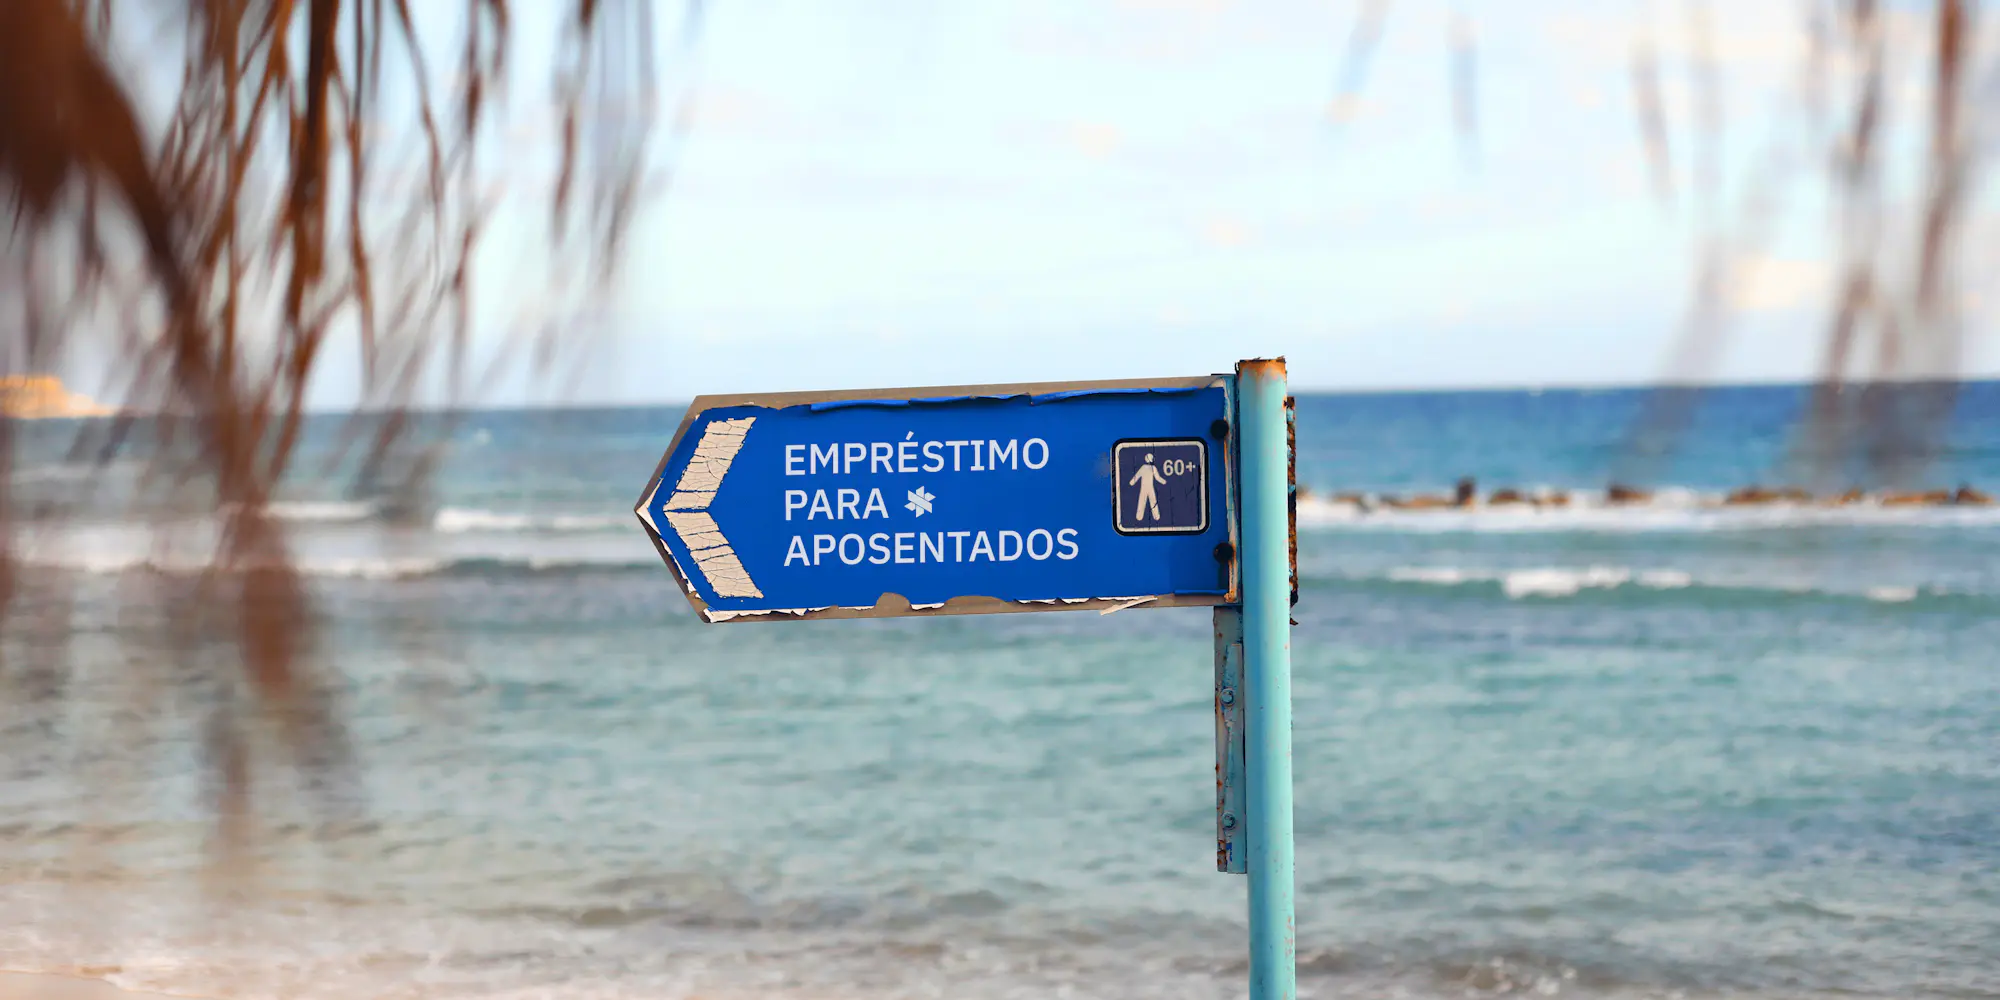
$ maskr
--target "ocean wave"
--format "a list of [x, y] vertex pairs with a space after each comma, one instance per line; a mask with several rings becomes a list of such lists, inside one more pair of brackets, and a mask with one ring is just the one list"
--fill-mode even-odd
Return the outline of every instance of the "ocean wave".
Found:
[[[658, 557], [628, 559], [609, 557], [463, 555], [455, 556], [304, 558], [294, 564], [301, 574], [310, 578], [384, 581], [447, 577], [505, 578], [510, 577], [575, 575], [660, 569]], [[128, 574], [187, 575], [203, 572], [210, 567], [195, 560], [108, 553], [88, 553], [26, 558], [20, 563], [29, 570], [111, 576]]]
[[381, 509], [378, 503], [371, 501], [280, 501], [271, 503], [268, 508], [272, 517], [283, 521], [313, 523], [350, 523], [370, 520], [379, 516]]
[[[632, 527], [634, 522], [629, 514], [587, 514], [494, 510], [472, 507], [445, 506], [438, 509], [429, 520], [431, 530], [445, 534], [501, 533], [589, 533]], [[378, 500], [344, 501], [313, 500], [272, 502], [268, 511], [278, 520], [305, 525], [359, 524], [383, 519], [388, 511]]]
[[1301, 530], [1371, 530], [1410, 533], [1586, 533], [1691, 532], [1770, 530], [1776, 528], [2000, 528], [2000, 506], [1886, 506], [1871, 502], [1837, 506], [1794, 503], [1724, 506], [1724, 495], [1684, 489], [1660, 490], [1646, 503], [1611, 504], [1602, 493], [1572, 492], [1567, 506], [1502, 505], [1479, 504], [1464, 508], [1395, 509], [1312, 495], [1299, 497], [1296, 517]]
[[103, 475], [105, 470], [94, 463], [72, 462], [55, 462], [19, 467], [8, 470], [7, 476], [13, 485], [24, 486], [47, 483], [64, 484], [88, 483]]
[[1333, 578], [1333, 582], [1352, 584], [1384, 583], [1445, 588], [1480, 587], [1496, 589], [1508, 599], [1567, 598], [1589, 591], [1690, 591], [1843, 598], [1886, 604], [1905, 604], [1929, 598], [1980, 599], [1989, 595], [1968, 594], [1928, 585], [1882, 584], [1857, 587], [1844, 587], [1801, 581], [1728, 578], [1701, 578], [1679, 569], [1592, 565], [1588, 566], [1546, 566], [1499, 569], [1446, 566], [1403, 566], [1377, 574], [1345, 575]]
[[[633, 519], [627, 514], [582, 514], [495, 510], [468, 507], [444, 506], [430, 517], [431, 530], [446, 534], [491, 533], [586, 533], [632, 527]], [[387, 511], [379, 501], [361, 500], [357, 501], [281, 501], [270, 504], [270, 513], [279, 520], [302, 524], [351, 524], [375, 521], [383, 518]]]
[[608, 515], [545, 514], [486, 510], [475, 508], [445, 507], [438, 511], [432, 522], [433, 529], [442, 533], [511, 532], [547, 532], [551, 533], [592, 532], [634, 527], [636, 521], [630, 514]]

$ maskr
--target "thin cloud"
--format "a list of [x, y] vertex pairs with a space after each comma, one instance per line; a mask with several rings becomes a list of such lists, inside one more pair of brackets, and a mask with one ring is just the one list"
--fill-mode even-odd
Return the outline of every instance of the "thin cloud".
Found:
[[1337, 124], [1347, 124], [1366, 116], [1377, 110], [1379, 106], [1367, 100], [1357, 93], [1344, 92], [1335, 96], [1328, 106], [1328, 119]]
[[1069, 126], [1063, 130], [1068, 144], [1086, 156], [1095, 159], [1106, 159], [1116, 154], [1124, 144], [1125, 138], [1124, 131], [1114, 124], [1100, 122], [1080, 122]]
[[1210, 220], [1203, 226], [1202, 233], [1204, 242], [1212, 246], [1224, 249], [1236, 249], [1248, 245], [1253, 239], [1253, 232], [1242, 220], [1232, 217], [1220, 217]]

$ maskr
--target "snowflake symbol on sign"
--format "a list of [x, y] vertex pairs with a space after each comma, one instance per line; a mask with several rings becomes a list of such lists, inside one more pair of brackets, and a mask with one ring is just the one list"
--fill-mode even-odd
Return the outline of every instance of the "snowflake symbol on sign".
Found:
[[920, 486], [915, 489], [907, 491], [908, 502], [905, 507], [919, 517], [932, 512], [935, 496]]

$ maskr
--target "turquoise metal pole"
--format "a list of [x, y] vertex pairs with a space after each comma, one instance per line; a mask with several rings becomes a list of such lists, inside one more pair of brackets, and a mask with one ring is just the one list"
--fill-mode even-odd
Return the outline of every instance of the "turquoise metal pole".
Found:
[[1250, 973], [1249, 1000], [1292, 1000], [1296, 997], [1290, 638], [1290, 555], [1288, 495], [1289, 455], [1286, 412], [1287, 374], [1284, 359], [1242, 361], [1237, 367], [1242, 545], [1242, 606], [1246, 747]]

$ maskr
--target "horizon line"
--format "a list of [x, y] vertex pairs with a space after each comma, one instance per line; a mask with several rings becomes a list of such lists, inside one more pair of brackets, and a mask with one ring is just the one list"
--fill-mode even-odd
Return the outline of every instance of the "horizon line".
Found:
[[[1672, 390], [1807, 389], [1828, 384], [1818, 379], [1720, 379], [1709, 381], [1607, 382], [1562, 381], [1545, 383], [1400, 385], [1392, 386], [1291, 386], [1293, 395], [1323, 395], [1342, 396], [1564, 392], [1618, 392]], [[441, 414], [475, 411], [629, 410], [686, 407], [692, 398], [636, 402], [593, 403], [581, 400], [552, 402], [474, 403], [367, 408], [315, 407], [302, 411], [309, 416], [358, 416], [396, 413]], [[1951, 385], [1963, 386], [2000, 383], [2000, 374], [1961, 378], [1882, 379], [1841, 383], [1842, 390], [1888, 386], [1909, 387]], [[828, 388], [806, 391], [837, 391]]]

